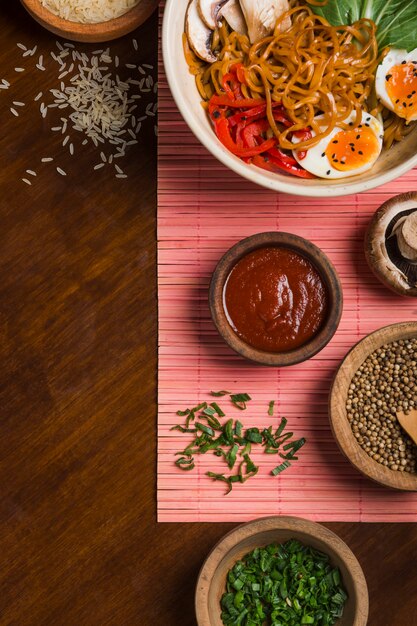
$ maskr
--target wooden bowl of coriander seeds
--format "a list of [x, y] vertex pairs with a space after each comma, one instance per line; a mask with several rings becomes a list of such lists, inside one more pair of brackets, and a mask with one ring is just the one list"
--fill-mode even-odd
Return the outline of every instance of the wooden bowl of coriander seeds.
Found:
[[400, 411], [406, 412], [417, 407], [417, 322], [404, 322], [382, 328], [364, 338], [346, 356], [337, 373], [331, 390], [329, 410], [331, 427], [336, 440], [342, 452], [361, 473], [380, 484], [398, 490], [417, 491], [417, 447], [401, 427], [395, 414]]
[[22, 4], [34, 19], [45, 28], [56, 35], [72, 41], [95, 43], [111, 41], [132, 32], [148, 19], [157, 7], [159, 0], [120, 0], [118, 7], [116, 2], [110, 3], [108, 9], [103, 9], [102, 3], [88, 0], [21, 0]]

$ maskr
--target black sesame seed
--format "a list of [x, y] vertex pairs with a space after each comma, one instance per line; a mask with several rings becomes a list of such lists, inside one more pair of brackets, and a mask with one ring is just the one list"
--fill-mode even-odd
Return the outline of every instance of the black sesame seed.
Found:
[[359, 156], [360, 155], [363, 155], [363, 151], [358, 151]]
[[389, 81], [392, 77], [392, 75], [391, 74], [387, 74], [386, 77], [386, 81]]
[[331, 174], [331, 170], [328, 170], [327, 173], [327, 175], [330, 175]]
[[400, 99], [397, 99], [395, 103], [398, 104], [400, 101]]
[[331, 143], [335, 144], [338, 144], [338, 140], [335, 140]]
[[360, 139], [361, 135], [357, 135], [356, 138], [358, 141]]
[[411, 93], [407, 95], [407, 99], [411, 99], [412, 98], [412, 94]]
[[405, 65], [407, 63], [404, 59], [404, 61], [402, 61], [402, 65]]
[[326, 156], [325, 152], [323, 152], [321, 156], [324, 157]]
[[405, 102], [403, 102], [402, 106], [405, 107], [407, 107], [407, 103]]

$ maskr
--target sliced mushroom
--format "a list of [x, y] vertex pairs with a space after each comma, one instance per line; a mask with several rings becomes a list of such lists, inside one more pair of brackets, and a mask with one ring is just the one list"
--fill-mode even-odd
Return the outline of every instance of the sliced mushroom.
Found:
[[[240, 4], [244, 15], [248, 30], [250, 41], [254, 43], [269, 35], [274, 31], [277, 21], [285, 12], [289, 10], [289, 5], [288, 0], [240, 0]], [[281, 31], [287, 30], [291, 25], [291, 21], [289, 17], [283, 20], [281, 24]]]
[[403, 257], [413, 263], [417, 263], [417, 210], [413, 213], [412, 213], [403, 219], [401, 228], [396, 231], [399, 249]]
[[221, 7], [218, 12], [218, 19], [224, 17], [227, 22], [232, 30], [240, 34], [247, 34], [247, 27], [245, 19], [240, 5], [239, 0], [227, 0]]
[[217, 15], [221, 7], [225, 2], [225, 0], [198, 0], [198, 9], [200, 16], [207, 27], [212, 30], [215, 30], [217, 26], [216, 19], [217, 21]]
[[395, 197], [383, 204], [373, 217], [367, 233], [365, 251], [369, 265], [379, 279], [390, 288], [403, 295], [417, 297], [417, 192], [409, 192]]
[[188, 7], [186, 19], [186, 33], [190, 46], [199, 58], [210, 63], [214, 63], [217, 59], [211, 50], [211, 46], [213, 31], [208, 28], [201, 18], [198, 9], [198, 0], [191, 0], [191, 1]]

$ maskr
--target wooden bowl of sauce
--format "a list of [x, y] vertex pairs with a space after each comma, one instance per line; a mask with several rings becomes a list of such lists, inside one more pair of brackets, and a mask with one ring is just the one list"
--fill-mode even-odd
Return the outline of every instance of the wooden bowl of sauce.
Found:
[[209, 294], [209, 302], [212, 318], [217, 329], [228, 345], [243, 357], [260, 364], [281, 367], [297, 364], [312, 357], [325, 347], [337, 330], [343, 307], [342, 287], [335, 269], [325, 254], [314, 244], [296, 235], [283, 232], [268, 232], [254, 235], [239, 242], [224, 255], [218, 264], [212, 278]]

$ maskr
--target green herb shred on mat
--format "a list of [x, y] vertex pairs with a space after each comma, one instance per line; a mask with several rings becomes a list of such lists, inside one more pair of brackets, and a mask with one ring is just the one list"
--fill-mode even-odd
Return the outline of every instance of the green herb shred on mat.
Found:
[[[266, 454], [276, 454], [285, 460], [270, 472], [275, 477], [292, 465], [289, 460], [294, 461], [299, 458], [294, 454], [306, 443], [305, 438], [289, 441], [293, 436], [293, 432], [284, 432], [287, 425], [287, 420], [284, 416], [275, 430], [272, 425], [262, 430], [256, 427], [245, 428], [240, 420], [227, 419], [225, 411], [215, 402], [203, 402], [192, 408], [177, 412], [177, 416], [186, 417], [184, 425], [178, 424], [170, 429], [186, 434], [192, 434], [194, 438], [182, 451], [176, 453], [175, 465], [184, 471], [192, 471], [195, 467], [195, 456], [211, 452], [218, 457], [222, 457], [228, 469], [233, 470], [233, 474], [207, 472], [207, 475], [215, 481], [226, 483], [227, 494], [231, 491], [235, 483], [243, 483], [258, 473], [259, 468], [253, 461], [251, 457], [252, 447], [258, 445], [263, 447]], [[228, 395], [233, 406], [242, 411], [246, 410], [247, 404], [252, 398], [246, 393], [233, 394], [226, 391], [210, 392], [213, 397], [220, 397]], [[274, 401], [270, 401], [268, 413], [272, 417], [274, 406]], [[226, 422], [220, 423], [220, 418], [226, 418]]]
[[258, 548], [247, 554], [228, 572], [225, 592], [221, 599], [221, 616], [224, 626], [297, 626], [310, 624], [316, 626], [331, 626], [342, 616], [345, 603], [348, 597], [342, 584], [339, 569], [333, 568], [327, 555], [292, 539], [282, 544], [272, 544], [262, 548]]

